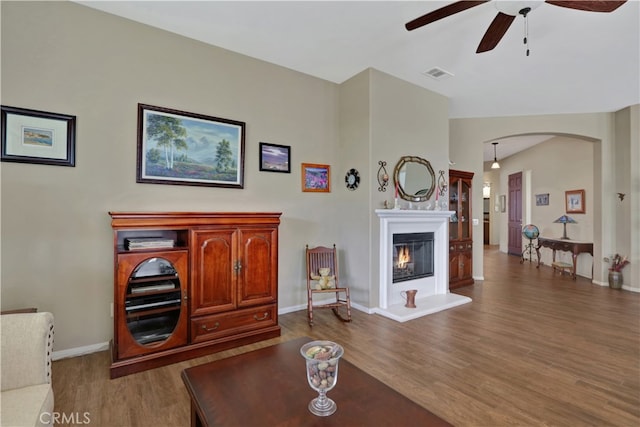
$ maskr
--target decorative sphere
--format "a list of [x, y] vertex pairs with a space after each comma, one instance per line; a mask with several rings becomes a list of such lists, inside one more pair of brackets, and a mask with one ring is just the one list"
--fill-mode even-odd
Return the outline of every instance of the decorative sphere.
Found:
[[538, 227], [532, 224], [528, 224], [523, 227], [523, 232], [522, 232], [525, 237], [529, 239], [536, 239], [539, 235], [539, 231]]

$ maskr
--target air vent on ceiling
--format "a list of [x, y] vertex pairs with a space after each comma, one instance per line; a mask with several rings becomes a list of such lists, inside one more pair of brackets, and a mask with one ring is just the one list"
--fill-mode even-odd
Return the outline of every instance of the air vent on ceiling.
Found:
[[434, 67], [422, 73], [436, 80], [441, 80], [445, 79], [454, 75], [454, 74], [443, 69], [438, 67]]

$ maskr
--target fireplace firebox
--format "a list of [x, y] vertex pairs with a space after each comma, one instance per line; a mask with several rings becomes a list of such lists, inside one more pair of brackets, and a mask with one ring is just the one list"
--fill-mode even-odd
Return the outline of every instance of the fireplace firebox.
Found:
[[434, 232], [421, 232], [419, 233], [403, 233], [393, 234], [392, 282], [395, 283], [418, 279], [434, 275]]

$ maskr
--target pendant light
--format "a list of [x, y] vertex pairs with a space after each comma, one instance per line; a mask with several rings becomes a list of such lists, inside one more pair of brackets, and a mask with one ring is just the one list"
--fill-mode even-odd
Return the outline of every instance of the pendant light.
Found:
[[493, 142], [494, 150], [494, 161], [492, 165], [491, 164], [491, 169], [499, 169], [500, 167], [500, 166], [497, 160], [496, 151], [496, 144], [497, 146], [498, 142]]

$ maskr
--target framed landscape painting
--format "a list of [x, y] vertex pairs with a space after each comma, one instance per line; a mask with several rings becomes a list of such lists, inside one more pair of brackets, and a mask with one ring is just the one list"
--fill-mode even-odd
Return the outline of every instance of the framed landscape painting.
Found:
[[71, 115], [46, 112], [7, 106], [1, 106], [1, 161], [62, 166], [75, 166], [75, 135], [76, 117]]
[[302, 163], [301, 166], [302, 192], [330, 192], [330, 165]]
[[244, 164], [245, 123], [237, 121], [142, 104], [138, 104], [138, 113], [137, 183], [146, 183], [243, 188]]
[[291, 147], [287, 146], [260, 142], [259, 146], [260, 152], [260, 166], [259, 170], [262, 171], [286, 173], [290, 173]]

